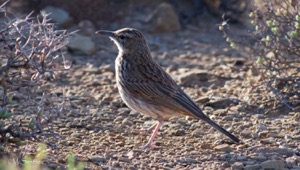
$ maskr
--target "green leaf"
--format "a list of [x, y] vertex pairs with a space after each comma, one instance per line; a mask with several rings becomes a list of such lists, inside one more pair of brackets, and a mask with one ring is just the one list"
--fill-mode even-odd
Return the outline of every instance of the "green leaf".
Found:
[[13, 115], [10, 113], [8, 113], [6, 107], [4, 107], [0, 112], [0, 119], [6, 119], [11, 117]]
[[262, 64], [263, 62], [263, 58], [261, 57], [257, 57], [256, 63], [258, 64]]
[[300, 29], [300, 23], [298, 22], [295, 23], [295, 28], [298, 29]]
[[35, 125], [35, 121], [33, 119], [29, 122], [28, 127], [30, 129], [34, 129]]
[[73, 154], [68, 154], [67, 157], [67, 170], [73, 170], [75, 167], [75, 159]]
[[267, 20], [266, 23], [268, 27], [272, 27], [273, 23], [271, 20]]
[[47, 153], [47, 148], [45, 144], [44, 143], [40, 143], [37, 150], [37, 155], [35, 156], [35, 160], [40, 161], [44, 160], [47, 155], [48, 151]]
[[275, 34], [279, 33], [278, 32], [278, 28], [277, 27], [273, 27], [272, 29], [271, 27], [271, 31]]
[[291, 37], [294, 38], [298, 37], [298, 32], [296, 31], [291, 31], [290, 34]]
[[250, 12], [249, 15], [250, 18], [253, 18], [254, 17], [254, 13], [252, 12]]
[[272, 40], [270, 39], [272, 39], [270, 35], [268, 35], [266, 37], [266, 41], [268, 42]]
[[230, 45], [230, 47], [234, 48], [233, 49], [237, 48], [237, 45], [233, 42], [231, 42]]
[[31, 170], [32, 168], [32, 158], [28, 157], [30, 156], [25, 156], [24, 160], [23, 158], [24, 165], [23, 169], [26, 170]]
[[255, 27], [256, 32], [257, 31], [259, 30], [259, 26], [257, 24]]
[[75, 158], [73, 154], [69, 153], [67, 157], [67, 170], [83, 170], [85, 166], [85, 164], [81, 162], [80, 162], [76, 164], [75, 162]]

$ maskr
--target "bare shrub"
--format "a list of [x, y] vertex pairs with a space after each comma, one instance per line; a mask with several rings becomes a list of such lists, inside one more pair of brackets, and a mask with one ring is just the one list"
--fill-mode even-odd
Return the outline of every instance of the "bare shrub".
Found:
[[[6, 1], [0, 8], [0, 91], [1, 102], [0, 109], [0, 134], [3, 138], [8, 133], [13, 136], [21, 137], [20, 129], [16, 128], [16, 122], [9, 125], [4, 120], [11, 117], [13, 113], [12, 106], [10, 108], [10, 101], [14, 98], [18, 98], [18, 105], [14, 105], [14, 110], [21, 108], [26, 112], [24, 108], [31, 109], [35, 112], [37, 117], [30, 120], [28, 127], [29, 129], [33, 129], [38, 126], [30, 126], [30, 123], [33, 124], [42, 120], [40, 118], [47, 108], [56, 108], [58, 111], [62, 110], [60, 105], [52, 106], [57, 102], [51, 102], [52, 98], [47, 95], [39, 86], [49, 79], [57, 78], [57, 71], [68, 68], [68, 66], [61, 50], [67, 43], [67, 39], [69, 35], [65, 30], [56, 30], [54, 24], [50, 23], [46, 15], [41, 14], [39, 17], [32, 17], [30, 13], [27, 17], [17, 17], [5, 9]], [[30, 137], [34, 135], [24, 134], [23, 137]]]
[[249, 54], [252, 60], [254, 61], [253, 68], [259, 70], [260, 79], [258, 82], [254, 82], [250, 77], [248, 83], [255, 88], [260, 88], [270, 93], [263, 93], [269, 95], [270, 100], [274, 101], [276, 107], [285, 106], [293, 111], [294, 106], [299, 106], [300, 100], [300, 53], [300, 23], [299, 6], [298, 2], [293, 0], [276, 1], [272, 1], [264, 1], [263, 4], [265, 8], [262, 10], [255, 8], [249, 15], [252, 23], [255, 29], [250, 31], [247, 38], [240, 38], [231, 33], [227, 21], [223, 21], [219, 28], [224, 34], [224, 36], [233, 48], [242, 47], [240, 48], [250, 50]]

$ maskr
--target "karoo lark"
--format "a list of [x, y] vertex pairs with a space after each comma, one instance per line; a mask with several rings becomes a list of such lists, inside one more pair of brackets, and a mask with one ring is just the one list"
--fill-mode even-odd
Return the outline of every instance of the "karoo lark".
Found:
[[115, 62], [116, 80], [119, 92], [121, 97], [128, 107], [136, 111], [154, 118], [159, 121], [148, 130], [153, 132], [148, 142], [143, 148], [154, 148], [153, 141], [164, 121], [174, 116], [188, 116], [200, 119], [206, 122], [233, 140], [238, 143], [239, 139], [221, 127], [204, 114], [200, 108], [195, 103], [175, 82], [159, 65], [152, 57], [144, 36], [139, 30], [132, 28], [125, 28], [115, 31], [110, 31], [102, 30], [95, 32], [98, 34], [109, 36], [117, 46], [119, 51]]

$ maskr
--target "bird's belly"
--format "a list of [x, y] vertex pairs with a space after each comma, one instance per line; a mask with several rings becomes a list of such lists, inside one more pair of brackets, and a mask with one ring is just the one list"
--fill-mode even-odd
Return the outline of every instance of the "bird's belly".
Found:
[[145, 102], [139, 99], [133, 97], [125, 91], [124, 90], [120, 85], [118, 85], [118, 89], [121, 97], [128, 107], [134, 110], [143, 114], [154, 118], [159, 119], [161, 118], [165, 120], [171, 118], [169, 117], [178, 116], [182, 115], [179, 112], [169, 108], [151, 104]]

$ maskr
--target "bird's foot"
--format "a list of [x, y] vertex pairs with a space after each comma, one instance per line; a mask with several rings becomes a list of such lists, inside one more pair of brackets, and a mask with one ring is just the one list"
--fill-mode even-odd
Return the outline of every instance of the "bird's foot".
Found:
[[146, 151], [148, 149], [156, 149], [161, 147], [155, 145], [152, 143], [147, 143], [144, 147], [140, 148], [144, 151]]

